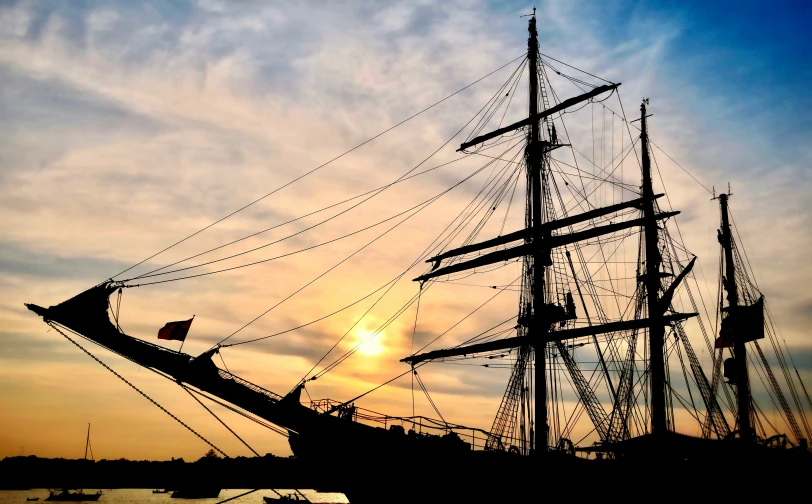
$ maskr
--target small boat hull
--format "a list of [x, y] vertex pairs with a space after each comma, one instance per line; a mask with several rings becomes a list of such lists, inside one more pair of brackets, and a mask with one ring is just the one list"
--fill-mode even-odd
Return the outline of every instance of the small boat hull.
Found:
[[86, 494], [79, 492], [71, 493], [67, 491], [65, 491], [58, 493], [51, 493], [44, 501], [73, 502], [85, 502], [98, 501], [103, 493], [99, 492], [94, 494]]
[[214, 498], [220, 497], [219, 496], [221, 489], [203, 488], [192, 488], [188, 489], [181, 489], [173, 491], [171, 497], [174, 498], [193, 499]]

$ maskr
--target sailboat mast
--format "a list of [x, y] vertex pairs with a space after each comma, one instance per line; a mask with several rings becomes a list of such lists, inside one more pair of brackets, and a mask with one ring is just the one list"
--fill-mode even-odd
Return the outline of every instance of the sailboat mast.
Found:
[[[735, 373], [735, 380], [737, 389], [738, 427], [743, 437], [749, 437], [752, 431], [750, 419], [751, 413], [749, 384], [745, 340], [742, 336], [734, 331], [733, 342]], [[727, 292], [728, 308], [728, 316], [733, 315], [738, 304], [738, 290], [736, 282], [735, 262], [733, 256], [731, 231], [729, 222], [728, 201], [729, 195], [724, 193], [719, 195], [721, 209], [722, 223], [720, 242], [723, 248], [725, 257], [725, 280], [724, 285]]]
[[645, 241], [645, 269], [644, 280], [646, 291], [649, 323], [649, 351], [651, 416], [651, 433], [660, 434], [667, 431], [667, 422], [665, 392], [664, 321], [659, 307], [660, 269], [661, 258], [658, 246], [658, 226], [655, 211], [647, 130], [646, 101], [641, 104], [641, 138]]
[[[541, 186], [542, 152], [540, 138], [539, 119], [530, 121], [530, 133], [526, 153], [526, 161], [531, 185], [532, 231], [532, 250], [533, 266], [531, 270], [531, 285], [533, 300], [533, 316], [531, 328], [534, 338], [538, 343], [534, 344], [535, 364], [535, 449], [540, 452], [548, 449], [548, 433], [545, 354], [546, 346], [546, 332], [542, 318], [544, 303], [544, 277], [545, 271], [542, 247], [543, 243], [542, 228]], [[538, 113], [538, 45], [535, 15], [529, 21], [528, 57], [529, 67], [529, 117], [534, 118]]]
[[84, 459], [87, 460], [87, 457], [89, 445], [90, 425], [90, 423], [88, 423], [88, 427], [86, 441], [86, 446]]

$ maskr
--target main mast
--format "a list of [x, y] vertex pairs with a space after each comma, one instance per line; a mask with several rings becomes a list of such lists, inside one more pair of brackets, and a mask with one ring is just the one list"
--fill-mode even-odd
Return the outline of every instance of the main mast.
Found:
[[[546, 391], [546, 366], [545, 361], [546, 339], [546, 326], [541, 317], [545, 303], [544, 296], [544, 278], [545, 270], [543, 258], [542, 213], [541, 203], [542, 197], [541, 183], [543, 164], [539, 125], [540, 120], [531, 120], [529, 137], [526, 149], [526, 164], [531, 184], [530, 192], [532, 215], [531, 239], [532, 243], [532, 255], [531, 284], [533, 303], [533, 315], [530, 334], [536, 342], [533, 346], [535, 358], [535, 396], [534, 448], [540, 452], [548, 450], [548, 429]], [[538, 45], [535, 15], [529, 21], [528, 55], [529, 71], [529, 117], [534, 118], [538, 113]]]
[[[733, 345], [737, 402], [738, 424], [739, 430], [743, 438], [749, 438], [752, 432], [750, 418], [751, 414], [749, 385], [745, 341], [744, 335], [737, 331], [733, 331]], [[719, 241], [723, 248], [725, 257], [725, 279], [724, 286], [727, 292], [728, 308], [728, 317], [733, 315], [739, 303], [731, 232], [729, 221], [728, 204], [728, 194], [719, 194], [721, 210], [722, 226], [719, 236]]]
[[658, 246], [658, 234], [659, 230], [655, 210], [648, 142], [646, 115], [646, 100], [641, 105], [641, 137], [643, 192], [643, 205], [645, 236], [645, 265], [644, 284], [646, 289], [649, 324], [649, 355], [651, 410], [651, 432], [656, 435], [667, 431], [667, 423], [665, 389], [664, 327], [665, 323], [659, 301], [661, 257]]

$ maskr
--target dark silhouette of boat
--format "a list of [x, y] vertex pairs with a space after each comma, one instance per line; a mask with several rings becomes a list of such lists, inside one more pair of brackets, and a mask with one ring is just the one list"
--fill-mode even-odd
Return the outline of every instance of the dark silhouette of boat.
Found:
[[27, 503], [28, 502], [32, 502], [39, 501], [39, 497], [28, 497], [30, 498], [26, 498]]
[[[85, 494], [82, 489], [72, 491], [66, 488], [56, 492], [49, 490], [49, 495], [44, 501], [80, 502], [89, 501], [98, 501], [102, 495], [102, 491], [100, 490], [92, 494]], [[91, 426], [89, 422], [88, 425], [86, 440], [86, 448], [84, 460], [88, 460], [88, 451], [91, 455], [91, 459], [93, 459], [91, 443], [90, 442], [90, 432]]]
[[222, 490], [218, 488], [193, 487], [173, 490], [171, 496], [172, 498], [193, 499], [217, 498]]
[[262, 501], [266, 504], [274, 504], [296, 502], [300, 503], [304, 502], [313, 503], [305, 495], [300, 492], [288, 493], [283, 495], [275, 490], [272, 490], [280, 496], [275, 498], [274, 497], [264, 496]]
[[62, 489], [61, 491], [55, 492], [51, 490], [48, 497], [44, 501], [74, 502], [81, 502], [98, 501], [102, 495], [101, 490], [92, 494], [85, 494], [83, 490], [71, 491], [68, 489]]

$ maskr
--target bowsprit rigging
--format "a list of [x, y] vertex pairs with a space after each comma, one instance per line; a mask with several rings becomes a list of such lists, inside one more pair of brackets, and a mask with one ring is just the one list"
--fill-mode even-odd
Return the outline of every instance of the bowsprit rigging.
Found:
[[[51, 308], [26, 305], [63, 334], [74, 333], [178, 383], [250, 450], [254, 449], [197, 398], [202, 396], [287, 436], [294, 454], [324, 471], [325, 486], [346, 492], [352, 503], [375, 501], [384, 490], [396, 502], [537, 498], [543, 489], [534, 483], [541, 474], [554, 483], [552, 493], [574, 488], [587, 477], [598, 489], [622, 483], [658, 492], [662, 473], [682, 479], [711, 474], [721, 481], [741, 481], [743, 472], [757, 465], [765, 478], [808, 467], [811, 399], [754, 278], [730, 214], [728, 193], [717, 196], [721, 206], [720, 294], [714, 297], [719, 317], [712, 317], [694, 269], [699, 263], [686, 246], [664, 187], [649, 135], [648, 99], [641, 104], [639, 119], [626, 120], [619, 85], [540, 53], [535, 10], [529, 21], [527, 53], [338, 157], [344, 156], [501, 70], [519, 63], [478, 112], [419, 163], [389, 183], [126, 280], [108, 280]], [[197, 357], [126, 335], [118, 324], [122, 289], [202, 277], [266, 263], [293, 254], [305, 253], [380, 227], [384, 230]], [[238, 338], [237, 333], [341, 267], [376, 242], [392, 238], [402, 224], [427, 213], [437, 200], [473, 187], [472, 197], [442, 231], [393, 277], [362, 297], [311, 320], [266, 336]], [[354, 307], [364, 311], [286, 395], [278, 394], [236, 376], [227, 369], [221, 351], [292, 333]], [[401, 359], [408, 369], [348, 401], [302, 399], [309, 383], [327, 376], [414, 308], [410, 354]], [[434, 196], [304, 249], [264, 258], [251, 255], [352, 214], [384, 191], [398, 191], [403, 183], [462, 160], [485, 160]], [[426, 371], [441, 363], [472, 366], [508, 381], [488, 429], [454, 424], [430, 391]], [[408, 375], [412, 381], [411, 415], [382, 414], [356, 406], [357, 400]], [[415, 292], [345, 353], [335, 355], [344, 339], [407, 278], [419, 283]], [[442, 329], [422, 322], [425, 313], [436, 313], [450, 290], [484, 286], [493, 290]], [[327, 211], [335, 212], [282, 238], [192, 265], [186, 262], [263, 235], [269, 231]], [[455, 159], [419, 171], [465, 133]], [[714, 364], [707, 375], [691, 341], [701, 335]], [[255, 203], [319, 170], [323, 165], [176, 243], [184, 242]], [[438, 419], [416, 414], [415, 383]], [[461, 487], [459, 476], [487, 475], [487, 484]], [[392, 476], [407, 477], [422, 467], [421, 478], [410, 478], [392, 495]], [[415, 350], [418, 322], [429, 337]], [[744, 486], [735, 486], [724, 495], [744, 494]], [[562, 100], [553, 84], [566, 86]], [[776, 411], [781, 421], [773, 421], [765, 411]], [[524, 193], [524, 214], [516, 208]], [[232, 262], [239, 257], [250, 258], [244, 265]], [[507, 488], [495, 482], [522, 482]], [[115, 310], [108, 296], [118, 293]], [[450, 345], [430, 349], [441, 339]], [[523, 97], [528, 106], [516, 112]], [[225, 369], [214, 364], [217, 353]]]

